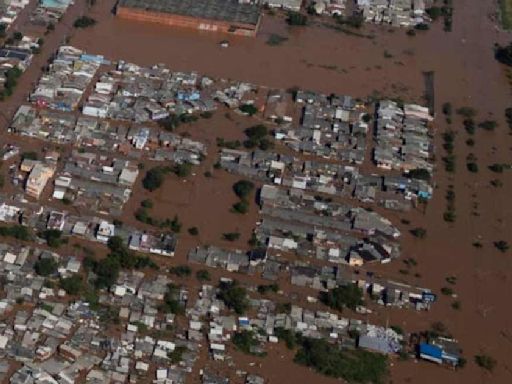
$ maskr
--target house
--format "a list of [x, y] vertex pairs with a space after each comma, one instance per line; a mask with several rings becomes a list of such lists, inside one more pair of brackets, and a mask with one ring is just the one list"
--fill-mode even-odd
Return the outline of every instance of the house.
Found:
[[279, 8], [290, 11], [298, 12], [301, 10], [302, 0], [265, 0], [262, 2], [268, 6], [268, 7], [273, 8]]
[[55, 166], [46, 165], [42, 163], [37, 163], [31, 170], [26, 182], [25, 190], [28, 196], [38, 199], [43, 191], [48, 181], [53, 177], [55, 170]]
[[425, 360], [431, 361], [440, 364], [447, 364], [457, 366], [459, 363], [461, 356], [461, 351], [456, 340], [442, 337], [438, 337], [429, 343], [420, 343], [418, 347], [419, 357]]
[[109, 238], [115, 235], [115, 227], [113, 224], [109, 223], [106, 221], [102, 220], [99, 224], [97, 229], [96, 236], [97, 239], [102, 242], [108, 242]]

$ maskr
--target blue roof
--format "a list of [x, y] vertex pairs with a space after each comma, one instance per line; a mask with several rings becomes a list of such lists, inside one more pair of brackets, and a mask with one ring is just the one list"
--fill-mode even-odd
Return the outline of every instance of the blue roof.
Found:
[[419, 346], [419, 351], [421, 355], [425, 355], [436, 358], [437, 359], [442, 359], [443, 352], [441, 348], [437, 346], [425, 343], [421, 343]]

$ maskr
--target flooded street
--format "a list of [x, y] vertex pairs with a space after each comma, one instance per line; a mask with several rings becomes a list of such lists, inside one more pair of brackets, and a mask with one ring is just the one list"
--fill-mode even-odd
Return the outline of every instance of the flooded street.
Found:
[[[495, 162], [510, 162], [511, 139], [504, 118], [504, 111], [512, 102], [503, 69], [493, 58], [493, 44], [508, 42], [510, 36], [498, 30], [490, 16], [494, 13], [494, 3], [490, 1], [455, 1], [454, 32], [446, 33], [439, 22], [429, 31], [407, 37], [406, 30], [367, 26], [362, 32], [375, 38], [354, 37], [317, 25], [299, 29], [289, 29], [280, 18], [264, 16], [262, 31], [256, 39], [229, 38], [231, 46], [225, 50], [217, 44], [224, 36], [163, 27], [119, 20], [107, 13], [114, 1], [106, 1], [92, 13], [100, 22], [92, 29], [75, 33], [71, 42], [80, 48], [115, 59], [122, 59], [145, 65], [163, 62], [175, 70], [194, 70], [212, 76], [243, 80], [270, 87], [287, 88], [296, 86], [328, 93], [340, 93], [363, 97], [374, 94], [421, 102], [424, 92], [423, 71], [434, 71], [436, 110], [441, 111], [443, 102], [451, 102], [455, 108], [469, 105], [479, 111], [475, 120], [494, 119], [500, 124], [494, 132], [478, 131], [475, 136], [476, 145], [469, 149], [464, 143], [466, 137], [461, 118], [455, 116], [452, 127], [457, 133], [456, 143], [457, 171], [451, 176], [443, 170], [441, 134], [448, 126], [439, 112], [436, 119], [436, 138], [437, 158], [435, 199], [429, 204], [426, 214], [414, 212], [409, 215], [411, 227], [400, 225], [404, 236], [404, 258], [413, 257], [419, 262], [415, 270], [421, 278], [399, 276], [400, 262], [378, 267], [381, 271], [437, 291], [444, 285], [446, 276], [455, 275], [458, 280], [454, 289], [461, 304], [461, 310], [451, 309], [452, 299], [443, 296], [429, 313], [392, 312], [379, 320], [399, 324], [409, 331], [427, 329], [433, 321], [442, 321], [462, 345], [468, 365], [458, 372], [421, 362], [394, 362], [391, 369], [394, 383], [506, 383], [512, 382], [512, 365], [507, 357], [512, 351], [512, 311], [507, 304], [512, 287], [512, 257], [495, 250], [493, 242], [502, 239], [511, 241], [512, 206], [508, 201], [512, 188], [511, 174], [502, 174], [503, 187], [497, 190], [488, 183], [494, 176], [486, 167]], [[175, 207], [186, 224], [209, 227], [213, 219], [222, 224], [222, 228], [241, 228], [252, 224], [226, 212], [231, 200], [229, 186], [219, 186], [217, 180], [204, 179], [190, 194], [171, 180], [157, 198]], [[283, 375], [278, 360], [262, 365], [259, 371], [273, 383], [302, 382], [299, 375]], [[444, 194], [449, 183], [453, 185], [457, 196], [456, 205], [457, 219], [454, 225], [444, 222], [442, 216], [446, 204]], [[483, 351], [498, 359], [498, 366], [492, 375], [485, 373], [473, 363], [473, 356]], [[470, 150], [478, 159], [481, 171], [474, 175], [466, 170], [465, 159]], [[269, 46], [265, 42], [271, 32], [289, 38], [281, 46]], [[406, 232], [414, 226], [426, 227], [427, 239], [417, 240]], [[214, 195], [219, 204], [213, 207], [202, 205], [203, 197]], [[197, 203], [185, 205], [187, 213], [180, 208], [180, 198], [183, 194]], [[207, 242], [219, 234], [205, 229], [202, 241]], [[471, 245], [478, 238], [484, 246], [479, 250]], [[479, 217], [471, 214], [474, 204], [478, 204]], [[299, 373], [304, 369], [289, 365]], [[212, 130], [224, 128], [212, 126]]]
[[[107, 59], [129, 61], [142, 65], [163, 63], [173, 70], [196, 71], [207, 75], [246, 81], [272, 88], [298, 87], [328, 93], [346, 94], [362, 98], [374, 95], [424, 103], [424, 72], [434, 71], [436, 146], [435, 193], [424, 214], [416, 210], [406, 215], [411, 225], [400, 224], [401, 215], [389, 215], [403, 234], [403, 259], [413, 257], [419, 264], [413, 269], [420, 277], [400, 275], [401, 261], [375, 267], [377, 271], [438, 292], [448, 276], [457, 276], [457, 283], [453, 288], [461, 305], [460, 311], [450, 307], [455, 298], [441, 295], [430, 312], [379, 311], [372, 321], [399, 325], [408, 331], [424, 331], [435, 321], [442, 321], [462, 346], [468, 366], [457, 371], [417, 361], [392, 361], [392, 383], [500, 383], [512, 383], [512, 310], [509, 305], [512, 288], [512, 252], [502, 253], [492, 243], [503, 239], [511, 243], [512, 205], [509, 200], [512, 193], [512, 176], [509, 171], [497, 176], [487, 168], [494, 163], [511, 163], [512, 139], [504, 117], [505, 108], [512, 106], [511, 91], [504, 70], [493, 58], [494, 43], [508, 44], [512, 36], [498, 29], [494, 22], [495, 2], [490, 0], [454, 0], [453, 32], [443, 32], [441, 20], [428, 30], [409, 37], [404, 29], [367, 26], [360, 32], [369, 37], [351, 36], [324, 26], [322, 19], [313, 19], [313, 25], [296, 29], [287, 27], [281, 17], [265, 15], [260, 33], [256, 39], [229, 36], [230, 48], [221, 48], [218, 43], [227, 36], [121, 20], [113, 15], [114, 0], [103, 0], [89, 13], [99, 22], [95, 27], [83, 30], [71, 30], [72, 20], [86, 9], [78, 0], [44, 46], [57, 46], [66, 35], [71, 35], [70, 44], [94, 54], [103, 54]], [[231, 186], [239, 177], [215, 170], [211, 178], [204, 177], [216, 160], [215, 138], [243, 139], [243, 129], [249, 125], [240, 116], [229, 122], [219, 116], [181, 127], [179, 131], [208, 144], [209, 156], [202, 166], [193, 168], [196, 175], [184, 181], [169, 175], [162, 189], [150, 194], [155, 203], [155, 217], [163, 219], [177, 215], [184, 224], [174, 264], [185, 263], [188, 250], [200, 243], [243, 248], [258, 217], [257, 206], [252, 202], [250, 213], [240, 216], [229, 211], [236, 199]], [[247, 356], [234, 355], [244, 369], [253, 369], [269, 379], [269, 383], [334, 383], [293, 364], [291, 352], [275, 348], [260, 367], [250, 366]], [[453, 124], [448, 125], [440, 110], [447, 101], [455, 107], [471, 106], [478, 111], [474, 121], [495, 120], [499, 125], [493, 132], [477, 129], [474, 148], [465, 144], [467, 137], [460, 116], [453, 115]], [[28, 94], [52, 52], [45, 50], [22, 77], [16, 93], [6, 102], [0, 103], [3, 127]], [[456, 173], [445, 173], [442, 160], [443, 152], [441, 134], [449, 127], [455, 131]], [[143, 227], [133, 216], [141, 201], [151, 196], [138, 184], [123, 216], [123, 222]], [[449, 224], [442, 219], [446, 206], [445, 195], [448, 185], [454, 185], [457, 220]], [[497, 359], [498, 365], [491, 375], [474, 364], [474, 355], [484, 352]], [[466, 157], [470, 152], [478, 159], [479, 173], [469, 173], [466, 168]], [[272, 32], [287, 37], [281, 46], [270, 46], [266, 42]], [[241, 238], [232, 244], [219, 239], [224, 232], [241, 232]], [[407, 232], [413, 227], [423, 227], [428, 231], [425, 239], [416, 239]], [[188, 236], [186, 229], [193, 226], [199, 227], [199, 237]], [[490, 186], [490, 180], [498, 178], [504, 183], [500, 189]], [[478, 240], [484, 246], [478, 249], [471, 244]]]

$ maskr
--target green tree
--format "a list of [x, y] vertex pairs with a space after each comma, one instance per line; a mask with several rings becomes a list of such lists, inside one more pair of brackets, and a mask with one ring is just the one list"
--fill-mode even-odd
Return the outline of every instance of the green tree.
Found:
[[327, 376], [343, 379], [350, 383], [358, 383], [365, 384], [367, 383], [380, 384], [384, 383], [388, 375], [387, 356], [378, 353], [374, 353], [358, 349], [353, 351], [343, 351], [336, 345], [328, 343], [325, 339], [313, 339], [305, 338], [302, 342], [302, 346], [296, 355], [294, 361], [299, 364], [314, 368], [318, 372]]
[[65, 290], [67, 294], [72, 295], [76, 295], [80, 293], [82, 291], [83, 287], [83, 281], [81, 276], [76, 274], [73, 274], [73, 275], [69, 277], [63, 278], [60, 281], [60, 287]]
[[57, 267], [58, 267], [57, 263], [53, 257], [46, 257], [40, 259], [35, 263], [34, 268], [35, 271], [38, 275], [43, 276], [47, 276], [55, 274], [57, 271]]
[[247, 293], [245, 288], [241, 287], [236, 280], [232, 282], [228, 282], [222, 281], [219, 286], [218, 298], [223, 301], [226, 306], [230, 309], [236, 311], [234, 312], [240, 315], [245, 313], [249, 306], [249, 302], [247, 297]]
[[160, 167], [154, 167], [147, 171], [145, 176], [142, 182], [144, 188], [150, 191], [153, 191], [161, 187], [164, 181], [166, 173], [167, 173], [167, 169], [159, 166]]
[[362, 305], [363, 303], [363, 291], [355, 284], [350, 284], [346, 285], [340, 286], [329, 291], [321, 294], [320, 298], [322, 302], [332, 308], [337, 310], [341, 310], [346, 307], [355, 310], [357, 306]]
[[255, 187], [253, 182], [246, 180], [240, 180], [233, 185], [233, 190], [236, 195], [241, 199], [247, 199], [250, 194], [251, 194]]

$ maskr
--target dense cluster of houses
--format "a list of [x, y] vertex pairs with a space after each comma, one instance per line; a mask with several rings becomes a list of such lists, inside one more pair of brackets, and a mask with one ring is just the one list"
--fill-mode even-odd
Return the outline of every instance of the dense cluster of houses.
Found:
[[4, 0], [0, 5], [0, 22], [4, 27], [2, 28], [8, 29], [9, 26], [14, 23], [21, 11], [29, 4], [30, 0]]
[[39, 106], [62, 111], [73, 111], [77, 109], [78, 105], [81, 100], [82, 96], [98, 70], [104, 59], [100, 56], [93, 56], [84, 54], [81, 50], [68, 46], [61, 46], [54, 60], [49, 66], [49, 70], [40, 78], [38, 83], [34, 90], [30, 96], [30, 101]]
[[[16, 247], [0, 244], [0, 268], [6, 277], [4, 285], [7, 296], [0, 300], [0, 311], [3, 316], [11, 314], [0, 326], [0, 354], [2, 362], [12, 374], [9, 383], [73, 383], [84, 378], [91, 383], [125, 382], [129, 378], [153, 376], [157, 383], [170, 382], [183, 383], [187, 374], [191, 371], [199, 349], [199, 344], [186, 338], [184, 329], [181, 333], [170, 331], [174, 325], [174, 314], [162, 315], [158, 309], [171, 281], [161, 274], [155, 277], [145, 276], [143, 272], [122, 273], [111, 290], [100, 293], [96, 307], [80, 301], [73, 301], [63, 289], [52, 286], [49, 282], [58, 278], [67, 278], [83, 271], [82, 263], [75, 257], [64, 257], [55, 253], [34, 248]], [[52, 259], [58, 266], [57, 272], [47, 277], [34, 274], [34, 263], [44, 259]], [[124, 330], [119, 334], [108, 333], [105, 323], [111, 321], [122, 324]], [[172, 354], [176, 350], [180, 351], [175, 359]]]
[[223, 80], [216, 81], [196, 73], [173, 72], [163, 65], [159, 65], [151, 67], [141, 67], [133, 64], [120, 61], [114, 69], [104, 71], [94, 85], [94, 89], [84, 104], [83, 115], [96, 117], [130, 121], [141, 123], [165, 119], [171, 114], [178, 115], [196, 113], [209, 113], [217, 109], [219, 102], [227, 105], [232, 108], [236, 108], [256, 88], [249, 84]]
[[[62, 288], [55, 286], [52, 281], [80, 275], [87, 281], [91, 276], [79, 258], [36, 248], [0, 244], [0, 270], [6, 277], [4, 284], [5, 296], [0, 301], [0, 313], [5, 319], [0, 326], [0, 354], [2, 362], [1, 377], [14, 383], [57, 382], [72, 383], [83, 377], [88, 383], [113, 383], [152, 377], [155, 383], [183, 383], [194, 370], [202, 345], [207, 344], [211, 362], [229, 360], [233, 335], [237, 332], [249, 331], [256, 335], [258, 343], [250, 348], [253, 354], [264, 353], [267, 344], [279, 342], [280, 330], [289, 330], [310, 338], [323, 338], [346, 349], [360, 348], [386, 354], [396, 354], [402, 350], [405, 336], [393, 329], [319, 310], [311, 310], [294, 304], [287, 308], [269, 299], [250, 299], [247, 314], [234, 315], [218, 297], [218, 288], [203, 284], [195, 298], [183, 287], [176, 286], [167, 274], [136, 271], [121, 272], [115, 282], [109, 289], [98, 292], [97, 303], [93, 305], [76, 299]], [[430, 361], [456, 363], [460, 356], [455, 341], [441, 338], [429, 343], [420, 343], [420, 357]], [[177, 314], [161, 310], [172, 288], [175, 302], [184, 309], [185, 322], [176, 320]], [[203, 383], [229, 383], [229, 378], [210, 372], [207, 367], [201, 367]], [[44, 275], [35, 273], [35, 265], [42, 260], [52, 260], [56, 266], [55, 271]], [[264, 377], [244, 372], [245, 383], [265, 383]], [[411, 287], [402, 287], [402, 291], [409, 289], [411, 297], [417, 291]], [[117, 332], [109, 331], [112, 324], [116, 324]], [[370, 283], [358, 281], [363, 288]], [[378, 284], [373, 282], [373, 296]]]
[[0, 222], [11, 225], [21, 224], [33, 229], [37, 233], [52, 230], [59, 231], [64, 236], [73, 236], [87, 240], [103, 243], [107, 243], [109, 239], [114, 236], [120, 237], [130, 249], [144, 253], [166, 256], [174, 256], [177, 240], [177, 235], [164, 232], [143, 232], [135, 228], [120, 224], [116, 225], [110, 221], [94, 216], [78, 216], [66, 211], [60, 211], [50, 207], [28, 202], [21, 196], [9, 198], [2, 196], [0, 200]]
[[426, 11], [429, 0], [357, 0], [357, 6], [362, 14], [365, 21], [380, 24], [389, 24], [398, 27], [414, 27], [415, 25], [427, 23], [430, 21]]
[[[365, 263], [385, 263], [400, 256], [400, 231], [384, 215], [366, 206], [375, 203], [389, 209], [408, 210], [418, 198], [430, 198], [433, 190], [428, 180], [411, 177], [411, 171], [421, 169], [432, 173], [431, 119], [426, 108], [385, 100], [378, 103], [377, 108], [348, 96], [326, 95], [300, 90], [293, 94], [230, 80], [212, 79], [193, 73], [174, 72], [163, 66], [142, 67], [122, 61], [114, 64], [103, 58], [63, 45], [29, 97], [32, 104], [20, 106], [9, 128], [13, 133], [71, 147], [65, 156], [45, 147], [43, 155], [27, 156], [15, 145], [5, 145], [0, 151], [2, 160], [18, 159], [9, 171], [15, 185], [23, 184], [26, 193], [0, 197], [0, 222], [7, 227], [20, 224], [31, 229], [41, 243], [45, 232], [55, 231], [62, 235], [103, 243], [117, 235], [130, 251], [173, 257], [178, 235], [166, 232], [141, 231], [112, 218], [121, 214], [130, 198], [145, 159], [167, 162], [198, 164], [207, 154], [207, 145], [158, 127], [155, 123], [182, 116], [199, 116], [226, 107], [245, 114], [251, 104], [272, 127], [276, 146], [267, 150], [221, 148], [218, 165], [228, 171], [263, 183], [258, 195], [261, 217], [253, 233], [254, 248], [248, 252], [205, 246], [189, 250], [189, 262], [229, 271], [255, 275], [274, 283], [283, 278], [293, 285], [323, 291], [355, 283], [367, 298], [383, 306], [428, 310], [437, 297], [428, 289], [406, 285], [362, 270]], [[251, 330], [259, 340], [252, 353], [264, 353], [267, 343], [277, 343], [280, 328], [314, 338], [324, 338], [345, 348], [361, 348], [386, 354], [400, 353], [404, 336], [391, 329], [293, 305], [287, 311], [268, 299], [251, 299], [247, 315], [235, 316], [218, 297], [217, 287], [205, 284], [194, 299], [185, 287], [177, 287], [165, 271], [122, 271], [111, 288], [98, 291], [98, 305], [84, 303], [33, 271], [37, 260], [52, 259], [59, 267], [50, 278], [56, 281], [80, 274], [87, 282], [94, 277], [77, 256], [64, 257], [48, 250], [0, 245], [0, 271], [6, 272], [5, 297], [0, 300], [0, 314], [9, 315], [10, 322], [0, 325], [0, 375], [15, 368], [11, 383], [74, 382], [78, 376], [91, 383], [123, 382], [152, 377], [155, 383], [182, 383], [193, 370], [202, 345], [206, 342], [212, 363], [228, 361], [234, 333]], [[435, 362], [441, 348], [441, 362], [450, 361], [449, 346], [440, 342], [422, 347], [424, 358]], [[47, 186], [52, 184], [51, 197], [71, 206], [68, 211], [32, 202], [43, 197]], [[229, 379], [206, 367], [201, 367], [202, 383], [229, 383]], [[183, 308], [187, 321], [185, 325], [163, 309], [172, 295], [172, 303]], [[371, 160], [384, 170], [376, 175], [360, 171]], [[258, 375], [242, 373], [246, 384], [261, 384], [266, 381]], [[107, 333], [104, 322], [113, 317], [120, 325], [114, 334]], [[361, 305], [356, 310], [362, 314], [372, 311]], [[288, 1], [275, 1], [288, 10]], [[389, 154], [391, 165], [387, 166], [383, 159]], [[81, 215], [74, 213], [77, 207], [85, 208]], [[368, 139], [374, 134], [375, 148]]]
[[60, 20], [66, 12], [69, 6], [73, 4], [73, 0], [39, 0], [37, 6], [30, 16], [30, 19], [33, 24], [47, 27], [52, 24], [54, 25], [60, 21]]
[[[413, 308], [417, 310], [428, 310], [437, 297], [427, 288], [415, 287], [380, 277], [375, 276], [370, 273], [366, 275], [354, 273], [352, 269], [341, 264], [334, 266], [318, 267], [299, 262], [288, 261], [276, 255], [270, 250], [259, 249], [246, 252], [239, 250], [229, 250], [213, 246], [205, 246], [193, 249], [189, 252], [188, 259], [190, 263], [196, 263], [233, 272], [238, 272], [243, 274], [260, 275], [263, 279], [276, 282], [281, 278], [288, 279], [292, 285], [311, 288], [320, 291], [331, 289], [353, 283], [358, 285], [369, 298], [381, 305], [403, 308]], [[363, 313], [367, 313], [369, 309], [362, 307], [358, 309]]]
[[395, 169], [407, 172], [416, 169], [423, 169], [432, 172], [433, 168], [433, 154], [432, 133], [428, 123], [434, 119], [429, 113], [428, 108], [415, 105], [406, 104], [402, 106], [397, 102], [389, 100], [384, 100], [379, 103], [377, 114], [377, 119], [375, 133], [377, 144], [374, 150], [374, 160], [378, 167], [385, 169]]
[[300, 153], [314, 155], [324, 158], [343, 161], [362, 165], [365, 157], [366, 147], [366, 136], [369, 130], [368, 110], [363, 103], [359, 103], [350, 96], [328, 96], [298, 91], [296, 97], [297, 103], [303, 107], [302, 116], [298, 127], [287, 127], [276, 130], [275, 136], [292, 149]]

